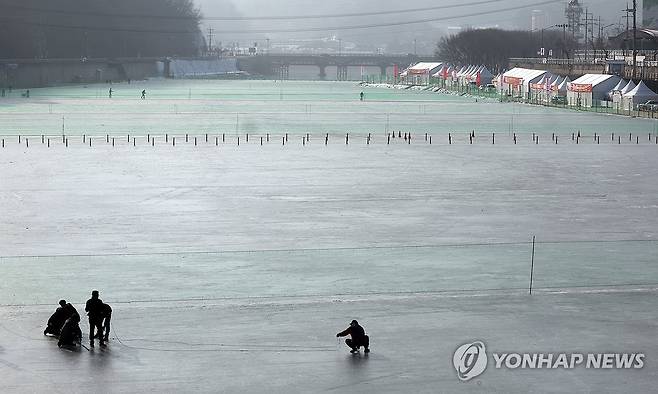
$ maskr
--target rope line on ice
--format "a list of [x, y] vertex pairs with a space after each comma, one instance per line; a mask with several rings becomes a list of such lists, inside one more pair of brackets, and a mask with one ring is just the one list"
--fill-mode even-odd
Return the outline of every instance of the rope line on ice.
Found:
[[[532, 241], [517, 241], [515, 242], [490, 242], [468, 243], [438, 244], [399, 245], [393, 246], [380, 246], [376, 245], [370, 246], [338, 247], [316, 248], [293, 248], [271, 249], [247, 249], [225, 250], [209, 250], [170, 252], [148, 252], [120, 253], [78, 254], [26, 255], [6, 255], [0, 256], [0, 259], [50, 258], [100, 257], [143, 256], [192, 255], [223, 254], [243, 254], [266, 253], [276, 253], [334, 251], [383, 250], [412, 249], [438, 248], [445, 247], [449, 248], [466, 247], [493, 246], [520, 246], [532, 244]], [[575, 244], [584, 244], [588, 243], [599, 244], [634, 242], [650, 243], [654, 242], [658, 242], [658, 239], [619, 239], [615, 240], [575, 240], [545, 241], [536, 241], [536, 245]]]

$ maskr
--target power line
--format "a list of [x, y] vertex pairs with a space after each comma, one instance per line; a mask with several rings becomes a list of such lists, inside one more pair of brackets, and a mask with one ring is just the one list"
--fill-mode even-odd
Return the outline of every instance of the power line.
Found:
[[[483, 11], [450, 16], [446, 16], [405, 21], [395, 22], [329, 27], [292, 28], [288, 29], [262, 29], [240, 30], [215, 30], [215, 34], [247, 34], [270, 33], [289, 33], [302, 32], [325, 31], [333, 31], [366, 29], [382, 27], [399, 26], [431, 22], [451, 20], [470, 17], [495, 14], [543, 5], [561, 2], [563, 0], [545, 0], [545, 1], [524, 5], [519, 5], [511, 7], [501, 8], [489, 11]], [[106, 31], [140, 33], [183, 34], [199, 34], [199, 29], [189, 30], [136, 29], [132, 28], [101, 27], [99, 26], [85, 26], [79, 25], [75, 26], [27, 21], [23, 19], [17, 20], [10, 17], [0, 17], [0, 19], [8, 23], [17, 23], [36, 26], [79, 30], [96, 31]]]
[[24, 20], [14, 19], [7, 17], [0, 17], [0, 21], [4, 23], [10, 23], [43, 27], [67, 29], [77, 30], [94, 31], [128, 32], [133, 33], [148, 33], [171, 34], [200, 34], [200, 30], [196, 29], [192, 30], [172, 30], [150, 29], [115, 28], [113, 27], [85, 26], [77, 26], [53, 24], [48, 23], [32, 22]]
[[268, 33], [288, 33], [301, 32], [324, 31], [330, 31], [349, 30], [396, 26], [442, 21], [501, 13], [509, 11], [514, 11], [523, 8], [527, 8], [561, 2], [563, 0], [548, 0], [540, 2], [524, 5], [519, 5], [511, 7], [499, 8], [489, 11], [483, 11], [450, 16], [446, 16], [431, 18], [427, 18], [407, 21], [356, 25], [352, 25], [336, 27], [316, 27], [302, 28], [280, 29], [261, 29], [239, 30], [215, 30], [219, 34], [245, 34]]
[[[297, 15], [286, 16], [282, 15], [274, 16], [215, 16], [201, 17], [193, 16], [175, 16], [143, 14], [106, 13], [69, 10], [38, 8], [20, 5], [7, 4], [1, 5], [3, 7], [45, 13], [62, 14], [68, 16], [74, 15], [116, 17], [146, 19], [144, 18], [159, 19], [207, 20], [212, 21], [246, 21], [269, 20], [289, 20], [312, 19], [359, 17], [386, 15], [395, 15], [405, 13], [411, 13], [450, 9], [505, 2], [511, 0], [482, 0], [471, 2], [428, 7], [381, 11], [328, 14], [319, 14]], [[539, 4], [558, 3], [564, 1], [562, 0], [546, 1]], [[514, 8], [521, 8], [534, 6], [538, 4], [525, 5], [521, 5]]]

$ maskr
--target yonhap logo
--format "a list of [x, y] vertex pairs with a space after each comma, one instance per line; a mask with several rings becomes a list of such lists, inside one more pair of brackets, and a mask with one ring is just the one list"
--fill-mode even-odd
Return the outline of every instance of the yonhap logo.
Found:
[[[493, 371], [503, 369], [510, 370], [517, 370], [530, 369], [545, 370], [567, 369], [571, 370], [578, 369], [589, 370], [594, 369], [639, 370], [645, 367], [646, 353], [632, 352], [608, 353], [592, 352], [588, 353], [572, 352], [509, 352], [501, 353], [489, 349], [490, 354], [493, 360], [491, 367]], [[488, 366], [488, 356], [484, 341], [475, 341], [463, 344], [456, 349], [453, 356], [453, 365], [460, 380], [466, 382], [482, 374]]]
[[486, 368], [488, 362], [485, 344], [479, 340], [474, 342], [464, 344], [457, 348], [453, 356], [453, 365], [457, 372], [458, 378], [463, 381], [467, 381], [482, 374]]

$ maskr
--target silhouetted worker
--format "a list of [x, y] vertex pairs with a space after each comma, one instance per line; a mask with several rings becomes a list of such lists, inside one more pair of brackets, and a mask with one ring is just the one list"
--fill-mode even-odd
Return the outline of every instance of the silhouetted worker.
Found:
[[146, 97], [146, 90], [143, 90], [141, 94], [141, 99], [145, 99]]
[[112, 98], [112, 95], [113, 91], [111, 87], [109, 90], [109, 98]]
[[338, 337], [343, 337], [349, 335], [352, 337], [344, 342], [351, 348], [350, 352], [354, 354], [358, 352], [360, 347], [363, 346], [365, 354], [370, 352], [369, 345], [369, 336], [365, 334], [364, 329], [360, 326], [356, 320], [352, 320], [349, 327], [345, 330], [341, 332], [336, 335]]
[[64, 324], [69, 315], [66, 308], [66, 301], [62, 299], [59, 301], [59, 305], [60, 305], [48, 320], [46, 329], [44, 331], [44, 335], [51, 334], [57, 336], [59, 335]]
[[364, 92], [360, 92], [360, 101], [364, 101]]
[[[106, 343], [109, 339], [110, 328], [111, 322], [112, 308], [108, 304], [102, 303], [102, 324], [104, 337], [103, 339]], [[101, 339], [101, 334], [100, 332], [96, 334], [97, 338]]]
[[103, 303], [101, 299], [99, 299], [99, 292], [93, 289], [91, 298], [86, 302], [85, 311], [88, 313], [90, 330], [89, 336], [90, 342], [90, 347], [94, 347], [95, 329], [98, 331], [99, 337], [99, 342], [101, 346], [105, 346], [104, 342], [102, 322], [103, 324]]
[[79, 314], [76, 313], [67, 319], [63, 327], [62, 328], [58, 343], [58, 347], [75, 347], [76, 345], [81, 343], [82, 335], [81, 330], [79, 326], [80, 318]]

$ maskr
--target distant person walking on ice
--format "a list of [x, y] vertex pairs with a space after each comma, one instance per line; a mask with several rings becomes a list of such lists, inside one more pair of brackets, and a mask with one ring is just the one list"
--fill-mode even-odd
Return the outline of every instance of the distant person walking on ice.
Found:
[[113, 91], [111, 87], [109, 90], [109, 98], [112, 98], [112, 95]]
[[90, 330], [89, 335], [90, 343], [90, 347], [94, 347], [95, 329], [98, 331], [100, 347], [104, 347], [103, 326], [102, 328], [103, 318], [103, 303], [101, 299], [99, 299], [99, 292], [93, 289], [91, 297], [86, 303], [85, 310], [88, 313]]
[[365, 92], [360, 92], [360, 101], [364, 101], [365, 94], [363, 93]]
[[141, 97], [141, 99], [145, 99], [146, 97], [146, 90], [142, 90]]
[[358, 352], [360, 347], [363, 346], [364, 348], [364, 353], [370, 353], [369, 344], [369, 336], [365, 334], [364, 328], [360, 326], [356, 320], [352, 320], [349, 327], [345, 330], [337, 334], [336, 333], [336, 337], [343, 337], [349, 335], [352, 337], [344, 341], [351, 349], [350, 353], [354, 354]]

